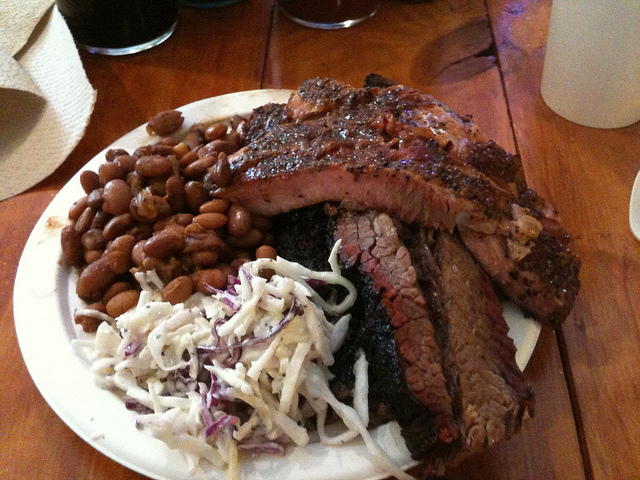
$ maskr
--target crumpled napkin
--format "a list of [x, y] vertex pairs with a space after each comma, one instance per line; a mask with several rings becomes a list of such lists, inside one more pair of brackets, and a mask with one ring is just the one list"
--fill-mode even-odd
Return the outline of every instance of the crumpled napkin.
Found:
[[83, 135], [94, 107], [96, 94], [85, 74], [76, 46], [63, 18], [52, 0], [1, 0], [0, 5], [0, 200], [13, 196], [31, 187], [49, 175], [66, 159]]

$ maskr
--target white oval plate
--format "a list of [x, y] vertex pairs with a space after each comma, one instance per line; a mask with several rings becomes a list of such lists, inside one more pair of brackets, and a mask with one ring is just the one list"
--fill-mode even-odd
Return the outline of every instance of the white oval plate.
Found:
[[[59, 417], [87, 443], [122, 465], [156, 480], [225, 479], [223, 471], [198, 472], [190, 476], [188, 465], [180, 453], [169, 449], [165, 444], [136, 429], [133, 413], [126, 410], [121, 401], [111, 392], [101, 389], [94, 384], [88, 363], [76, 354], [71, 341], [84, 335], [73, 321], [73, 310], [82, 305], [75, 293], [77, 273], [60, 263], [60, 231], [66, 223], [69, 206], [84, 194], [79, 181], [80, 170], [61, 190], [41, 216], [28, 240], [19, 263], [14, 290], [14, 318], [20, 349], [31, 377], [42, 395]], [[384, 478], [388, 475], [369, 460], [369, 454], [362, 441], [354, 441], [345, 446], [331, 447], [316, 444], [289, 449], [284, 457], [262, 456], [243, 463], [242, 471], [246, 480], [278, 479], [283, 480], [351, 480], [358, 479], [375, 480]], [[225, 118], [235, 114], [249, 114], [253, 108], [269, 102], [287, 102], [291, 90], [257, 90], [219, 96], [191, 103], [179, 109], [185, 118], [184, 130], [193, 123]], [[512, 306], [505, 306], [505, 314], [518, 350], [517, 361], [520, 368], [524, 368], [536, 344], [540, 328], [537, 323], [525, 318]], [[377, 428], [372, 434], [394, 461], [406, 468], [415, 464], [404, 444], [396, 422]], [[95, 157], [83, 169], [96, 170], [105, 161], [104, 154], [108, 148], [122, 148], [129, 151], [158, 139], [148, 135], [144, 125], [124, 136]]]

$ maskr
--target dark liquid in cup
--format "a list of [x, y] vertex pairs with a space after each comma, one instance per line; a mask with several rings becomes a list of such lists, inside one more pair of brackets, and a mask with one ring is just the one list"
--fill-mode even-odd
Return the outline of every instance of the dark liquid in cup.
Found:
[[326, 23], [330, 24], [365, 18], [373, 14], [381, 0], [279, 0], [280, 7], [288, 14], [293, 17], [307, 22], [320, 23]]
[[177, 18], [178, 0], [57, 0], [58, 7], [65, 19], [76, 41], [86, 46], [115, 49], [125, 48], [149, 42], [161, 36], [171, 29]]

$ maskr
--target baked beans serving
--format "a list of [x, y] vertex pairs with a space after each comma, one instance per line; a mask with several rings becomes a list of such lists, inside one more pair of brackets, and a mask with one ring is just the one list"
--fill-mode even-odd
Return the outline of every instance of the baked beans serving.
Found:
[[[68, 217], [72, 222], [63, 229], [61, 236], [62, 258], [66, 264], [80, 269], [76, 290], [78, 296], [88, 303], [88, 308], [115, 317], [135, 306], [138, 301], [140, 288], [134, 278], [135, 272], [154, 270], [165, 284], [162, 294], [163, 299], [173, 304], [181, 303], [196, 291], [205, 292], [225, 286], [229, 275], [236, 275], [240, 265], [256, 258], [275, 258], [269, 219], [252, 214], [242, 205], [213, 197], [215, 190], [231, 183], [231, 172], [228, 156], [240, 148], [242, 140], [237, 128], [244, 119], [239, 116], [210, 124], [196, 123], [179, 139], [173, 136], [182, 126], [184, 119], [179, 111], [169, 110], [154, 116], [146, 126], [148, 132], [162, 137], [157, 143], [139, 146], [133, 153], [119, 149], [109, 149], [97, 172], [86, 170], [81, 173], [80, 182], [85, 194], [70, 206]], [[86, 332], [94, 332], [102, 320], [89, 315], [76, 315], [74, 319]]]

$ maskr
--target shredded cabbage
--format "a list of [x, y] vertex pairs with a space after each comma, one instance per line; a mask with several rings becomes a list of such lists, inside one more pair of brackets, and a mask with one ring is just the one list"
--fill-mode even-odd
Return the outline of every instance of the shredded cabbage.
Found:
[[[238, 478], [238, 451], [282, 453], [290, 442], [303, 446], [309, 443], [308, 420], [315, 415], [321, 441], [331, 446], [362, 436], [375, 461], [401, 480], [413, 478], [394, 465], [369, 435], [367, 360], [359, 351], [354, 371], [356, 379], [353, 408], [338, 401], [329, 389], [330, 372], [328, 368], [334, 361], [333, 355], [345, 338], [350, 317], [346, 312], [355, 303], [356, 289], [340, 272], [337, 261], [338, 242], [332, 251], [330, 259], [331, 272], [316, 272], [281, 258], [256, 260], [241, 267], [237, 278], [230, 277], [226, 290], [216, 290], [209, 296], [197, 292], [182, 304], [173, 305], [161, 301], [160, 291], [164, 285], [154, 272], [137, 272], [136, 277], [142, 289], [138, 306], [114, 319], [108, 318], [98, 327], [94, 342], [78, 341], [81, 349], [92, 349], [92, 371], [98, 385], [122, 393], [127, 408], [137, 413], [136, 425], [184, 454], [193, 472], [209, 463], [218, 469], [227, 468], [230, 479]], [[332, 439], [326, 435], [324, 426], [329, 405], [347, 426], [347, 431]], [[322, 298], [310, 285], [339, 285], [347, 291], [339, 303]], [[325, 313], [342, 316], [334, 325], [327, 320]], [[275, 272], [268, 280], [259, 275], [267, 268]]]

